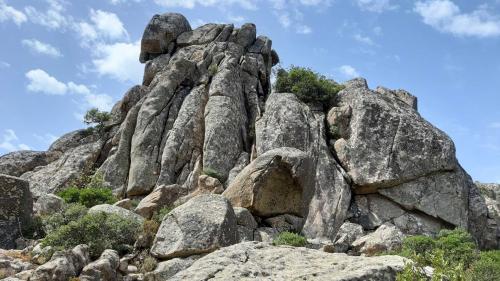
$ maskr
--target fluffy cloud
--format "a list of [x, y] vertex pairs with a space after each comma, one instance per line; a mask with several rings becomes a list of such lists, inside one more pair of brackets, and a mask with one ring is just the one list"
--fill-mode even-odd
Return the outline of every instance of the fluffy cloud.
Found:
[[297, 25], [296, 28], [296, 32], [300, 34], [308, 34], [312, 32], [312, 30], [309, 26], [305, 25]]
[[253, 10], [257, 9], [257, 7], [254, 0], [154, 0], [155, 3], [161, 6], [168, 7], [179, 7], [191, 9], [198, 5], [206, 7], [213, 6], [218, 7], [225, 6], [229, 6], [236, 5], [249, 10]]
[[129, 2], [140, 2], [143, 0], [109, 0], [110, 3], [114, 5], [121, 4]]
[[343, 65], [338, 68], [338, 72], [344, 76], [346, 78], [352, 78], [359, 77], [360, 75], [358, 71], [352, 66], [348, 65]]
[[65, 83], [58, 80], [41, 69], [35, 69], [26, 73], [26, 77], [28, 78], [29, 82], [27, 86], [28, 91], [42, 93], [49, 95], [57, 95], [76, 94], [83, 98], [87, 107], [96, 107], [102, 110], [111, 110], [113, 100], [110, 96], [103, 94], [95, 94], [85, 85], [72, 82]]
[[138, 59], [140, 51], [140, 42], [138, 41], [134, 43], [125, 43], [103, 44], [97, 46], [96, 49], [97, 50], [92, 61], [95, 71], [101, 75], [108, 76], [117, 80], [124, 82], [130, 81], [138, 84], [141, 80], [143, 72], [143, 66], [139, 63]]
[[463, 13], [456, 4], [449, 0], [429, 0], [427, 1], [418, 1], [414, 7], [414, 11], [422, 17], [424, 23], [442, 32], [449, 33], [459, 36], [491, 37], [500, 36], [500, 19], [496, 16], [491, 15], [487, 8], [484, 4], [477, 9], [469, 13]]
[[124, 27], [124, 25], [116, 14], [100, 10], [96, 10], [90, 9], [90, 23], [84, 21], [74, 24], [74, 28], [82, 38], [84, 40], [83, 44], [87, 46], [97, 42], [108, 40], [128, 39], [128, 33]]
[[50, 44], [44, 43], [35, 39], [24, 39], [26, 40], [22, 40], [22, 45], [23, 45], [29, 48], [33, 51], [37, 53], [53, 57], [61, 57], [62, 55], [59, 50], [51, 45]]
[[66, 84], [59, 81], [44, 71], [40, 69], [34, 69], [26, 73], [26, 77], [28, 78], [29, 82], [27, 89], [32, 92], [37, 92], [44, 93], [50, 95], [62, 95], [66, 94], [68, 90], [68, 86]]
[[364, 36], [360, 34], [355, 34], [353, 37], [355, 40], [359, 42], [370, 46], [374, 46], [375, 44], [371, 38], [367, 36]]
[[20, 150], [30, 150], [29, 146], [25, 144], [16, 144], [19, 140], [14, 130], [10, 129], [6, 129], [3, 134], [2, 137], [0, 144], [0, 149], [2, 149], [8, 152], [10, 152]]
[[0, 0], [0, 22], [8, 21], [12, 21], [18, 26], [27, 21], [27, 18], [25, 14], [11, 6], [7, 5], [4, 0]]
[[392, 4], [390, 0], [356, 0], [358, 6], [363, 10], [372, 12], [381, 13], [385, 11], [397, 9], [397, 6]]
[[41, 11], [31, 6], [26, 7], [25, 11], [29, 18], [33, 23], [41, 25], [53, 30], [58, 29], [65, 29], [71, 25], [72, 21], [71, 17], [67, 16], [66, 10], [64, 6], [64, 2], [60, 0], [44, 0], [47, 4], [47, 8], [45, 11]]

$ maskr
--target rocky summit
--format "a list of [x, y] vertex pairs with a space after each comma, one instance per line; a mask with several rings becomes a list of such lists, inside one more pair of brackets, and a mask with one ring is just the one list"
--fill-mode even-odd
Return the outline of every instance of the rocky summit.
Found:
[[[269, 37], [258, 35], [255, 24], [244, 24], [238, 28], [231, 24], [207, 24], [194, 29], [182, 14], [167, 13], [153, 16], [143, 34], [139, 61], [145, 64], [143, 84], [132, 87], [113, 108], [100, 130], [80, 130], [69, 133], [56, 140], [46, 152], [18, 151], [0, 157], [0, 248], [9, 249], [0, 251], [0, 278], [7, 280], [65, 280], [78, 276], [81, 280], [394, 280], [408, 261], [398, 256], [367, 257], [400, 247], [405, 236], [421, 234], [433, 236], [443, 229], [467, 229], [481, 249], [500, 249], [500, 186], [475, 183], [457, 161], [454, 144], [450, 137], [424, 119], [418, 112], [417, 99], [405, 90], [371, 89], [362, 77], [344, 83], [341, 90], [327, 106], [301, 100], [296, 94], [274, 91], [271, 83], [272, 69], [280, 61]], [[66, 202], [58, 196], [76, 182], [97, 175], [119, 201], [89, 207], [88, 215], [105, 214], [105, 218], [119, 218], [144, 227], [156, 218], [160, 222], [149, 235], [140, 234], [131, 245], [115, 248], [111, 242], [96, 254], [92, 245], [82, 244], [57, 252], [41, 240], [27, 240], [22, 230], [34, 225], [37, 217], [55, 214], [64, 217]], [[305, 238], [304, 247], [277, 246], [270, 243], [283, 232], [297, 233]], [[78, 219], [72, 216], [67, 223], [68, 228]]]

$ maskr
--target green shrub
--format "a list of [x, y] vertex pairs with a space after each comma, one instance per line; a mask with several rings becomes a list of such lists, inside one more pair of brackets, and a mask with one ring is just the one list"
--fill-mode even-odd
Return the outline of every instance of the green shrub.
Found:
[[500, 280], [500, 250], [496, 250], [494, 251], [488, 251], [480, 253], [480, 259], [473, 263], [468, 272], [467, 271], [467, 276], [466, 280], [471, 281], [489, 281], [493, 280], [497, 281]]
[[281, 232], [278, 236], [278, 237], [273, 240], [273, 245], [285, 245], [297, 247], [301, 247], [306, 245], [307, 244], [307, 240], [302, 236], [298, 234], [290, 232]]
[[447, 261], [454, 264], [462, 263], [465, 267], [469, 267], [472, 262], [478, 258], [478, 252], [475, 244], [473, 239], [469, 233], [462, 229], [458, 229], [452, 230], [442, 230], [438, 235], [436, 242], [436, 247], [444, 251], [444, 254]]
[[111, 189], [107, 188], [93, 188], [95, 187], [87, 188], [83, 188], [71, 187], [58, 193], [59, 196], [64, 199], [66, 203], [78, 203], [83, 205], [89, 208], [96, 205], [103, 204], [111, 204], [115, 203], [117, 199], [113, 195]]
[[166, 207], [163, 207], [159, 210], [153, 214], [152, 219], [160, 224], [163, 220], [164, 217], [173, 210], [173, 208], [169, 206], [164, 206]]
[[208, 68], [208, 72], [209, 76], [214, 76], [218, 71], [218, 66], [215, 64], [211, 64]]
[[84, 119], [84, 123], [88, 125], [94, 125], [94, 129], [99, 133], [103, 132], [105, 128], [105, 122], [109, 121], [111, 118], [111, 114], [107, 112], [101, 111], [100, 112], [97, 108], [93, 108], [89, 110], [85, 113]]
[[128, 220], [116, 215], [103, 213], [87, 214], [76, 221], [72, 221], [67, 224], [60, 227], [47, 235], [42, 242], [44, 246], [48, 246], [57, 247], [65, 249], [70, 249], [80, 244], [87, 244], [90, 248], [90, 254], [93, 259], [97, 259], [105, 249], [114, 249], [122, 253], [130, 247], [126, 245], [133, 245], [137, 237], [140, 227], [139, 223], [133, 220]]
[[205, 175], [218, 179], [222, 184], [223, 180], [223, 176], [217, 171], [211, 168], [208, 167], [204, 169], [202, 173]]
[[62, 212], [53, 214], [42, 218], [44, 231], [48, 234], [65, 225], [72, 221], [75, 221], [81, 218], [87, 214], [88, 209], [84, 206], [78, 203], [72, 203], [68, 204]]
[[149, 255], [145, 257], [142, 263], [140, 270], [140, 272], [145, 273], [150, 272], [156, 269], [158, 263], [156, 259]]
[[295, 93], [299, 99], [306, 103], [313, 102], [319, 102], [323, 103], [328, 102], [344, 87], [334, 81], [307, 68], [293, 66], [287, 70], [281, 68], [276, 71], [276, 81], [274, 86], [275, 92], [286, 93]]
[[45, 236], [45, 232], [43, 226], [43, 220], [41, 216], [35, 215], [27, 225], [22, 225], [21, 230], [22, 237], [29, 239], [40, 239], [44, 237]]

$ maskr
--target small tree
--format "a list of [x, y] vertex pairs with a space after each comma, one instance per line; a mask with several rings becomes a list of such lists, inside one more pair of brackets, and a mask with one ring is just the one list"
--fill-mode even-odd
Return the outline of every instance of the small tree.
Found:
[[89, 110], [85, 113], [84, 119], [84, 123], [88, 125], [94, 125], [94, 127], [98, 132], [102, 132], [104, 130], [105, 126], [105, 122], [109, 121], [111, 118], [111, 114], [107, 112], [98, 110], [100, 109], [94, 108], [93, 108]]
[[276, 71], [276, 81], [274, 85], [275, 92], [286, 93], [294, 93], [301, 100], [306, 103], [313, 102], [327, 103], [341, 90], [345, 87], [328, 78], [308, 68], [292, 66], [287, 70], [281, 68]]

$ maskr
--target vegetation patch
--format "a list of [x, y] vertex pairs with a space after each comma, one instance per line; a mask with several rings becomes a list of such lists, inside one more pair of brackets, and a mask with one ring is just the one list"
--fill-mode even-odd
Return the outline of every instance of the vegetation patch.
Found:
[[93, 259], [97, 259], [105, 249], [113, 249], [122, 254], [127, 253], [135, 241], [140, 230], [140, 224], [133, 220], [129, 220], [113, 214], [108, 214], [100, 212], [95, 214], [87, 214], [75, 221], [72, 221], [67, 224], [60, 227], [47, 235], [42, 242], [44, 246], [51, 246], [60, 249], [70, 249], [80, 244], [87, 244], [90, 249], [90, 254]]
[[344, 86], [337, 83], [335, 81], [308, 68], [293, 66], [288, 69], [279, 68], [276, 72], [276, 81], [274, 85], [274, 91], [281, 93], [294, 93], [302, 101], [307, 103], [316, 102], [322, 103], [324, 104], [329, 103]]
[[112, 195], [112, 190], [102, 186], [104, 185], [102, 177], [98, 172], [94, 176], [87, 178], [80, 179], [71, 184], [68, 188], [58, 193], [57, 195], [64, 199], [65, 203], [77, 203], [82, 205], [88, 208], [101, 204], [112, 204], [116, 202], [117, 198]]
[[111, 114], [107, 112], [98, 110], [97, 108], [93, 108], [89, 110], [85, 113], [84, 119], [84, 123], [88, 125], [89, 125], [93, 126], [89, 128], [89, 132], [97, 131], [100, 134], [104, 132], [105, 130], [105, 123], [111, 119]]
[[223, 177], [219, 172], [214, 169], [208, 167], [204, 169], [202, 173], [205, 175], [218, 179], [222, 184], [223, 180]]
[[296, 247], [301, 247], [306, 246], [307, 242], [306, 238], [298, 234], [290, 232], [281, 232], [273, 241], [273, 245], [277, 246], [280, 245], [286, 245]]
[[[399, 281], [441, 280], [460, 281], [485, 280], [500, 280], [500, 251], [479, 252], [470, 234], [460, 228], [454, 230], [443, 230], [434, 238], [419, 235], [406, 238], [403, 242], [401, 250], [391, 254], [396, 254], [410, 259], [415, 263], [408, 263], [402, 272], [398, 274], [397, 279]], [[431, 280], [424, 273], [424, 267], [431, 266], [434, 270]]]

